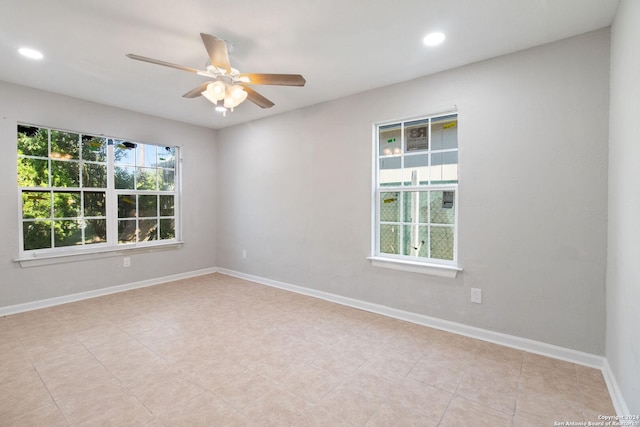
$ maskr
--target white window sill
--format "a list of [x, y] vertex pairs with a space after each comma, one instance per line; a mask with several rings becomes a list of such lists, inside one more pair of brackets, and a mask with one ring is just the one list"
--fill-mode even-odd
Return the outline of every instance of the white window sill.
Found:
[[128, 254], [180, 248], [184, 243], [180, 241], [175, 242], [145, 245], [123, 245], [115, 247], [105, 247], [88, 250], [51, 253], [35, 253], [28, 256], [24, 256], [14, 259], [14, 262], [19, 262], [22, 268], [50, 265], [89, 260], [120, 256], [124, 254]]
[[430, 264], [419, 262], [386, 258], [382, 257], [371, 256], [366, 258], [369, 259], [374, 267], [386, 268], [391, 269], [435, 276], [449, 278], [456, 278], [458, 272], [463, 270], [459, 267], [450, 265]]

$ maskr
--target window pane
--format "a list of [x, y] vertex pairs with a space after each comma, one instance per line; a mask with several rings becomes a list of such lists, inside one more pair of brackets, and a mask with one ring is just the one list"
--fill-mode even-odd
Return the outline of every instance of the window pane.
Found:
[[431, 159], [430, 177], [432, 185], [433, 184], [457, 183], [458, 177], [458, 154], [455, 150], [454, 152], [433, 153]]
[[447, 260], [453, 260], [454, 246], [454, 232], [452, 227], [431, 226], [431, 232], [430, 249], [432, 258]]
[[174, 195], [160, 195], [160, 216], [174, 216]]
[[82, 240], [82, 234], [81, 221], [71, 220], [58, 220], [54, 222], [54, 243], [55, 247], [63, 247], [81, 244]]
[[158, 217], [157, 203], [158, 195], [138, 195], [138, 217]]
[[157, 147], [158, 157], [158, 161], [157, 163], [159, 167], [173, 169], [175, 168], [175, 147]]
[[454, 191], [432, 191], [431, 194], [430, 208], [431, 214], [430, 222], [440, 224], [454, 224], [455, 218]]
[[175, 188], [175, 174], [174, 170], [168, 169], [159, 169], [158, 172], [159, 176], [159, 180], [160, 190], [167, 191], [173, 191]]
[[48, 173], [49, 173], [47, 160], [20, 158], [18, 160], [18, 185], [22, 187], [47, 187], [49, 184]]
[[81, 205], [80, 200], [80, 192], [54, 192], [54, 218], [75, 218], [80, 216]]
[[17, 141], [18, 154], [25, 155], [43, 157], [48, 157], [48, 130], [39, 128], [19, 125], [18, 128], [18, 143]]
[[428, 149], [428, 118], [423, 120], [409, 122], [405, 124], [405, 138], [406, 152], [410, 152], [426, 150]]
[[380, 224], [380, 253], [396, 254], [400, 254], [400, 226], [398, 225]]
[[51, 130], [51, 150], [50, 157], [60, 159], [79, 159], [79, 134], [60, 131], [55, 130]]
[[136, 145], [126, 141], [122, 141], [114, 140], [114, 147], [115, 165], [128, 165], [135, 166], [135, 155], [136, 151], [134, 148]]
[[160, 219], [160, 239], [171, 239], [175, 238], [175, 219]]
[[428, 257], [428, 248], [427, 244], [428, 240], [428, 226], [412, 225], [403, 225], [404, 241], [403, 255], [418, 257]]
[[145, 241], [158, 240], [158, 231], [157, 227], [158, 223], [157, 220], [145, 219], [147, 220], [139, 220], [139, 241]]
[[83, 166], [83, 187], [88, 188], [107, 188], [107, 169], [106, 165], [85, 163]]
[[51, 205], [50, 192], [22, 191], [22, 218], [51, 218]]
[[115, 189], [126, 189], [133, 190], [135, 187], [135, 181], [134, 177], [135, 169], [134, 167], [115, 167]]
[[105, 219], [90, 219], [85, 221], [85, 237], [84, 244], [106, 243], [106, 229], [107, 227]]
[[380, 220], [384, 222], [400, 222], [400, 192], [380, 192]]
[[106, 216], [106, 196], [104, 192], [88, 192], [84, 191], [84, 215], [88, 217], [99, 216]]
[[403, 222], [419, 223], [427, 223], [428, 213], [428, 192], [424, 191], [416, 192], [413, 191], [404, 193]]
[[137, 153], [136, 166], [153, 167], [157, 167], [157, 150], [155, 145], [141, 144], [137, 144]]
[[52, 187], [80, 187], [79, 176], [79, 164], [75, 162], [65, 161], [51, 161], [52, 169]]
[[106, 139], [87, 135], [82, 135], [82, 159], [88, 161], [102, 162], [106, 162], [107, 158], [107, 143]]
[[421, 154], [419, 155], [405, 156], [404, 162], [403, 179], [403, 185], [424, 185], [428, 184], [428, 154]]
[[402, 179], [401, 166], [401, 158], [399, 157], [383, 158], [379, 160], [380, 164], [379, 169], [379, 185], [382, 186], [400, 185]]
[[118, 243], [136, 243], [136, 220], [118, 220]]
[[23, 244], [24, 250], [29, 250], [49, 248], [51, 247], [51, 221], [37, 221], [33, 222], [23, 222]]
[[431, 135], [432, 139], [432, 150], [449, 149], [454, 149], [458, 147], [457, 140], [457, 118], [456, 114], [451, 116], [441, 117], [432, 119]]
[[379, 155], [382, 156], [395, 154], [397, 155], [402, 153], [401, 144], [401, 124], [392, 124], [394, 125], [380, 126], [379, 129]]
[[118, 218], [135, 218], [137, 215], [137, 206], [136, 195], [118, 195]]
[[157, 170], [150, 168], [136, 168], [136, 190], [151, 190], [155, 191], [157, 188]]

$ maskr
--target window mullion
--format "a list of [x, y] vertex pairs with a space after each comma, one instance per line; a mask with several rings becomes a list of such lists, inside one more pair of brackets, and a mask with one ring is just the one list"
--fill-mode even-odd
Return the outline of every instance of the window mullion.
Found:
[[109, 140], [107, 147], [107, 179], [106, 200], [107, 222], [107, 245], [116, 245], [118, 236], [118, 216], [117, 195], [115, 189], [115, 151], [113, 143], [113, 140]]

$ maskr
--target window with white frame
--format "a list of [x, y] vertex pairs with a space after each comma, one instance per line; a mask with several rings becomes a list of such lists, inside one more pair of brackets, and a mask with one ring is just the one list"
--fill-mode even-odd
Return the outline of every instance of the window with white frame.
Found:
[[376, 163], [374, 180], [375, 192], [372, 249], [374, 257], [390, 260], [409, 261], [427, 264], [457, 265], [457, 224], [458, 168], [457, 114], [446, 114], [415, 119], [375, 124], [374, 148]]
[[102, 248], [119, 248], [172, 243], [177, 241], [178, 203], [178, 148], [171, 146], [167, 147], [29, 125], [19, 124], [17, 131], [17, 173], [19, 194], [21, 202], [20, 229], [21, 256], [40, 256], [89, 252]]

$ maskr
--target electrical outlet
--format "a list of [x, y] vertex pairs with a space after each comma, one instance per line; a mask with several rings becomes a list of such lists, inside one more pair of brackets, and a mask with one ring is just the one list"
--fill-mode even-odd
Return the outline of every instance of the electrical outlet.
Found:
[[245, 259], [247, 258], [247, 251], [243, 249], [242, 252], [242, 258]]
[[471, 288], [471, 302], [474, 303], [481, 304], [482, 302], [482, 290], [478, 288]]
[[123, 267], [127, 268], [131, 266], [131, 261], [130, 257], [124, 257], [123, 260]]

